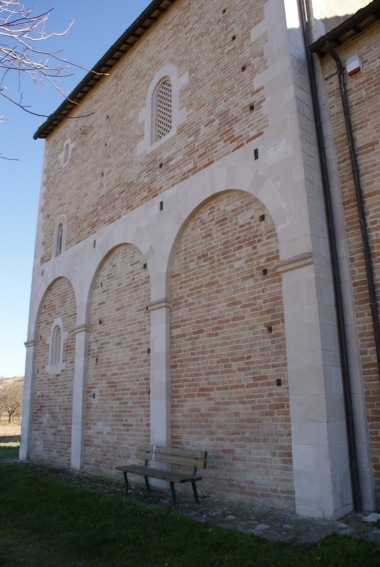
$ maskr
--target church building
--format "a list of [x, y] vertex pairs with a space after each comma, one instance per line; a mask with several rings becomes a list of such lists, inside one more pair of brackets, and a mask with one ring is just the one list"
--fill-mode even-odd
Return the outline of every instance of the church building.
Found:
[[380, 0], [153, 0], [34, 135], [45, 143], [28, 331], [20, 459], [119, 478], [115, 466], [134, 461], [138, 445], [153, 444], [207, 450], [208, 464], [199, 487], [200, 497], [211, 494], [289, 510], [304, 516], [335, 519], [355, 510], [375, 510], [380, 508], [380, 341], [379, 318], [380, 276]]

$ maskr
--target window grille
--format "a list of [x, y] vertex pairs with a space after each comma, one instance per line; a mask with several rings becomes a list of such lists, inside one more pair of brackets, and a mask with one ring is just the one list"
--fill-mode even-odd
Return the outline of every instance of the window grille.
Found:
[[159, 140], [169, 133], [172, 128], [172, 85], [170, 79], [165, 79], [159, 86], [156, 92], [155, 119], [155, 140]]

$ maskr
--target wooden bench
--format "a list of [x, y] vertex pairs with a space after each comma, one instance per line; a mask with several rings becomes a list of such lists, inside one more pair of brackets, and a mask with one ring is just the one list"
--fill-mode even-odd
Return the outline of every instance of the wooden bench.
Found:
[[[183, 483], [190, 482], [192, 486], [195, 502], [199, 504], [199, 500], [196, 483], [203, 478], [197, 474], [197, 468], [206, 468], [207, 452], [197, 450], [167, 447], [153, 446], [144, 446], [138, 448], [136, 454], [137, 458], [143, 461], [143, 465], [130, 464], [117, 466], [116, 469], [123, 472], [125, 483], [126, 496], [128, 496], [128, 473], [144, 476], [146, 487], [150, 492], [149, 477], [168, 481], [170, 485], [173, 508], [176, 504], [175, 483]], [[167, 468], [155, 468], [151, 463], [162, 463], [171, 466], [169, 471]], [[171, 470], [174, 464], [176, 466], [176, 470]], [[191, 472], [187, 469], [191, 468]]]

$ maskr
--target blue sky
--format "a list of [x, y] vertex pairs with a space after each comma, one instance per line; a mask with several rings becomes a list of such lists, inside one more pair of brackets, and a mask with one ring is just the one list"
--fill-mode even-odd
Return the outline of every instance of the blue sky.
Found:
[[[26, 341], [37, 214], [40, 190], [44, 144], [43, 140], [33, 140], [33, 135], [45, 119], [29, 115], [7, 102], [0, 95], [0, 114], [7, 118], [0, 126], [0, 154], [8, 158], [17, 158], [18, 161], [0, 159], [0, 376], [20, 376], [24, 374]], [[97, 0], [23, 0], [26, 7], [35, 7], [34, 13], [39, 14], [52, 9], [46, 31], [57, 32], [64, 31], [73, 19], [73, 25], [65, 37], [47, 40], [43, 47], [50, 52], [63, 50], [60, 56], [89, 70], [149, 4], [150, 0], [113, 0], [109, 3]], [[28, 104], [33, 112], [49, 116], [60, 104], [64, 98], [50, 86], [36, 86], [25, 77], [21, 84], [24, 104]], [[87, 72], [71, 67], [72, 76], [62, 80], [61, 85], [68, 94]], [[9, 95], [13, 86], [10, 81], [7, 85]]]

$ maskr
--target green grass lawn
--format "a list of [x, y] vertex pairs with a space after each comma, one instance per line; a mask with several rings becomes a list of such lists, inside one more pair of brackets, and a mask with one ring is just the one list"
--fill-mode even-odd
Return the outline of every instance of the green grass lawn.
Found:
[[5, 459], [18, 459], [19, 453], [20, 443], [18, 442], [1, 442], [0, 440], [0, 462]]
[[3, 462], [0, 467], [0, 566], [15, 567], [71, 567], [82, 566], [181, 567], [264, 566], [273, 567], [302, 566], [367, 567], [380, 565], [380, 547], [378, 543], [362, 542], [338, 536], [332, 536], [312, 547], [303, 549], [282, 544], [272, 543], [250, 535], [203, 525], [169, 511], [147, 509], [142, 506], [117, 496], [108, 496], [70, 485], [45, 477], [22, 466]]

